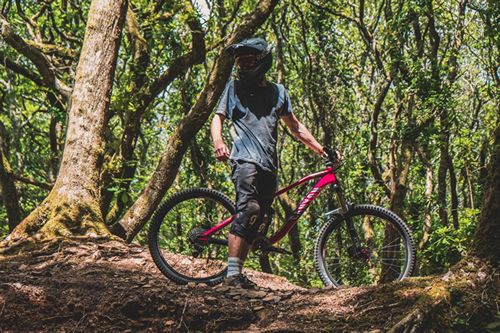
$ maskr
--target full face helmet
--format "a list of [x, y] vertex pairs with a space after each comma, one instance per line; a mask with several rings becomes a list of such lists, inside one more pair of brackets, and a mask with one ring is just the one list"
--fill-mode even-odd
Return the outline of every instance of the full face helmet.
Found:
[[226, 51], [235, 59], [238, 70], [238, 77], [241, 82], [245, 84], [251, 84], [258, 81], [262, 81], [266, 72], [271, 68], [273, 59], [272, 57], [271, 48], [264, 39], [257, 38], [250, 38], [231, 45], [226, 48]]

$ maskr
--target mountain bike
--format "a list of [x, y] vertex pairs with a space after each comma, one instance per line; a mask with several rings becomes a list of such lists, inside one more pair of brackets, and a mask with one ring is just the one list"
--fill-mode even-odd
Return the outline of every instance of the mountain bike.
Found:
[[[415, 244], [409, 228], [396, 214], [384, 208], [368, 204], [355, 204], [346, 202], [343, 191], [334, 169], [335, 154], [330, 151], [329, 157], [325, 159], [326, 170], [311, 174], [276, 192], [275, 198], [311, 180], [317, 180], [315, 184], [308, 192], [295, 210], [278, 229], [269, 236], [259, 235], [252, 245], [252, 251], [260, 255], [266, 255], [272, 252], [287, 254], [291, 253], [274, 245], [284, 238], [311, 204], [325, 187], [330, 186], [338, 200], [339, 208], [325, 213], [327, 220], [321, 228], [315, 242], [314, 253], [315, 268], [325, 286], [337, 287], [343, 285], [351, 286], [372, 285], [400, 280], [411, 275], [415, 262]], [[235, 205], [231, 198], [216, 190], [205, 188], [193, 188], [180, 191], [161, 203], [150, 221], [149, 234], [149, 248], [154, 261], [162, 273], [177, 284], [186, 284], [190, 282], [214, 285], [221, 283], [226, 276], [228, 235], [231, 223], [236, 212]], [[273, 229], [268, 226], [273, 219], [269, 218], [265, 229]]]

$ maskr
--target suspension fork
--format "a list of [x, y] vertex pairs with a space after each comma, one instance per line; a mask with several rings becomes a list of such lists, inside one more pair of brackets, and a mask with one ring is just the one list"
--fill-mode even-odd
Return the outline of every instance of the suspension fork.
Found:
[[340, 207], [340, 212], [344, 219], [346, 223], [348, 231], [352, 241], [356, 256], [359, 258], [363, 258], [364, 254], [362, 251], [361, 244], [351, 216], [351, 203], [347, 203], [345, 199], [343, 191], [340, 184], [338, 182], [332, 185], [336, 193], [337, 197]]

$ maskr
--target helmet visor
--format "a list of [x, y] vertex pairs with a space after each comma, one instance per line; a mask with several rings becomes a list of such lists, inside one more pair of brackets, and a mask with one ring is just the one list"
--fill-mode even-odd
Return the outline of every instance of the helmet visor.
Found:
[[247, 54], [249, 55], [244, 55], [236, 58], [236, 64], [239, 70], [240, 69], [249, 69], [254, 67], [257, 63], [257, 57], [253, 54]]

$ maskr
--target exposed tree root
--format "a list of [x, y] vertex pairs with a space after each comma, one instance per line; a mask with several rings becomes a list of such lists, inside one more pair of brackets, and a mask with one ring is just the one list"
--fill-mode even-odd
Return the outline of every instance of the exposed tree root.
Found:
[[126, 244], [121, 238], [108, 234], [107, 235], [93, 236], [78, 236], [60, 237], [48, 238], [41, 240], [37, 240], [32, 237], [23, 236], [17, 239], [8, 241], [4, 240], [0, 242], [0, 255], [8, 255], [17, 254], [26, 251], [35, 251], [41, 248], [45, 249], [54, 245], [60, 246], [61, 243], [74, 241], [78, 242], [93, 241], [91, 242], [109, 241], [117, 241]]
[[[484, 307], [487, 296], [486, 292], [491, 292], [491, 298], [498, 302], [498, 292], [496, 287], [492, 284], [493, 280], [498, 285], [498, 279], [494, 277], [498, 269], [490, 268], [482, 261], [473, 257], [467, 257], [442, 276], [433, 278], [430, 284], [420, 296], [410, 312], [395, 324], [387, 333], [408, 333], [421, 332], [427, 329], [439, 330], [445, 327], [459, 330], [477, 326], [478, 321], [484, 326], [484, 321], [493, 316], [492, 312]], [[452, 325], [466, 325], [456, 327]], [[478, 311], [480, 308], [487, 311]], [[467, 327], [468, 323], [472, 326]]]
[[419, 308], [415, 309], [389, 330], [388, 333], [412, 333], [421, 332], [423, 326], [426, 321], [427, 314], [423, 313]]

